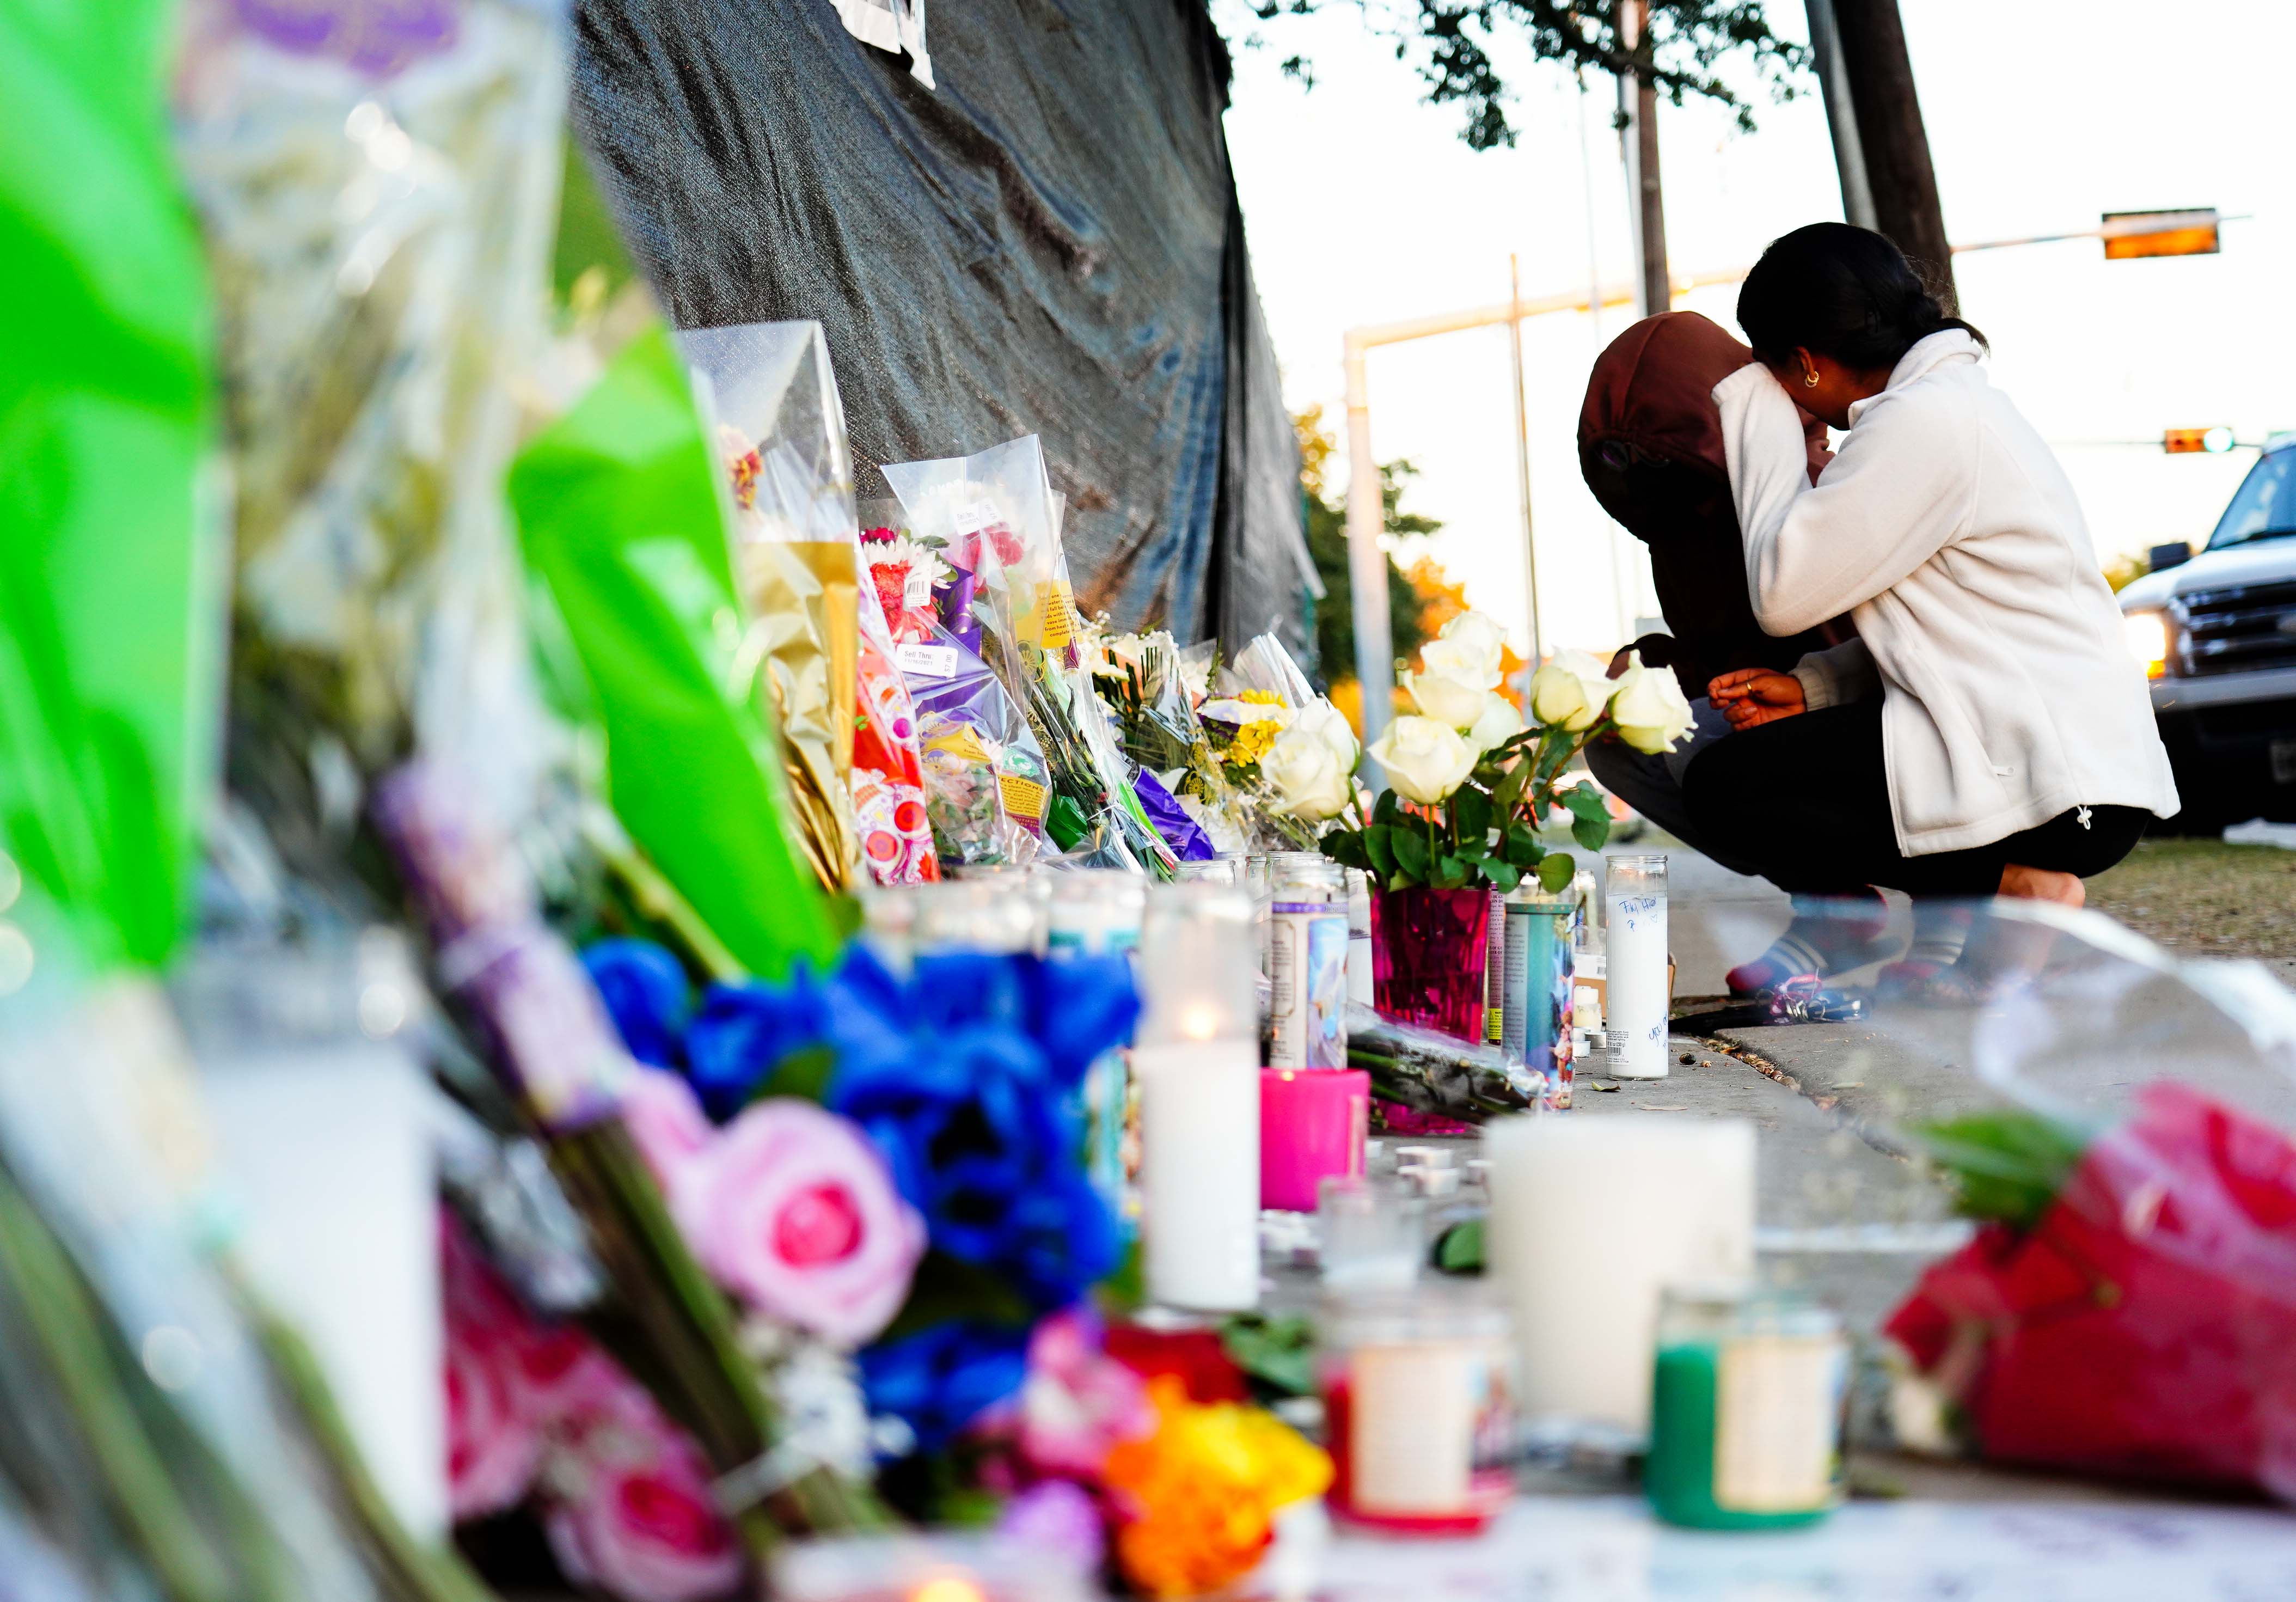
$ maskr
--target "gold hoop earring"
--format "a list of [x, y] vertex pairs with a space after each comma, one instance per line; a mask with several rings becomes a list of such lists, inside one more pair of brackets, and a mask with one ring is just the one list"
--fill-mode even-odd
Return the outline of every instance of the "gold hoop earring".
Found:
[[1819, 376], [1815, 371], [1805, 371], [1803, 381], [1805, 387], [1815, 388], [1820, 381]]

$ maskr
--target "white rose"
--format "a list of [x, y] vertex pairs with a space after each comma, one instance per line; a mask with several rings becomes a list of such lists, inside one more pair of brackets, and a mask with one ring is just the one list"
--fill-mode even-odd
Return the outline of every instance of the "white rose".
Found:
[[1620, 682], [1611, 704], [1611, 712], [1622, 740], [1636, 750], [1651, 754], [1671, 751], [1677, 740], [1690, 732], [1694, 723], [1693, 711], [1670, 669], [1644, 667], [1636, 652]]
[[1406, 801], [1420, 804], [1436, 804], [1448, 796], [1471, 774], [1479, 753], [1453, 728], [1429, 718], [1407, 715], [1396, 719], [1370, 750], [1370, 755], [1382, 767], [1394, 791]]
[[1423, 645], [1421, 652], [1421, 672], [1456, 679], [1481, 689], [1495, 688], [1500, 678], [1499, 660], [1496, 653], [1485, 653], [1473, 640], [1464, 637], [1440, 637]]
[[1351, 796], [1347, 776], [1328, 744], [1316, 735], [1294, 727], [1280, 735], [1259, 763], [1259, 771], [1281, 797], [1284, 813], [1315, 821], [1334, 817], [1345, 809]]
[[1287, 732], [1302, 732], [1314, 735], [1331, 751], [1341, 774], [1353, 772], [1358, 755], [1358, 744], [1352, 727], [1329, 700], [1319, 696], [1300, 710], [1287, 727]]
[[1501, 670], [1506, 631], [1488, 615], [1472, 610], [1459, 614], [1444, 626], [1440, 632], [1442, 640], [1458, 642], [1478, 654], [1495, 675]]
[[1533, 676], [1529, 687], [1531, 713], [1542, 725], [1559, 725], [1566, 728], [1583, 728], [1591, 725], [1590, 709], [1580, 679], [1563, 667], [1551, 664], [1540, 668]]
[[1524, 727], [1521, 714], [1513, 702], [1502, 694], [1488, 692], [1484, 709], [1464, 733], [1466, 742], [1479, 752], [1487, 752], [1498, 745]]
[[1476, 681], [1433, 672], [1423, 671], [1404, 676], [1404, 686], [1422, 715], [1455, 729], [1464, 729], [1480, 716], [1491, 688]]
[[[1589, 653], [1573, 649], [1558, 650], [1539, 673], [1567, 675], [1578, 685], [1583, 704], [1580, 710], [1562, 720], [1563, 727], [1571, 732], [1583, 732], [1598, 721], [1619, 686], [1607, 676], [1607, 664]], [[1557, 720], [1542, 717], [1543, 722]]]

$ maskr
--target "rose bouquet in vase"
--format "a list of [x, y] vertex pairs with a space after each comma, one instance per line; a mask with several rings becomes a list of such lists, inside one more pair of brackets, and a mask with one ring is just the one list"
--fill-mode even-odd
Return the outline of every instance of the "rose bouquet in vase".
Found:
[[1611, 826], [1604, 798], [1588, 781], [1564, 785], [1564, 772], [1588, 743], [1611, 736], [1652, 753], [1667, 750], [1691, 727], [1691, 711], [1670, 672], [1644, 667], [1636, 656], [1616, 680], [1590, 654], [1562, 651], [1531, 678], [1529, 724], [1500, 689], [1503, 629], [1472, 611], [1455, 619], [1422, 652], [1420, 667], [1401, 680], [1417, 711], [1397, 718], [1370, 751], [1389, 779], [1365, 825], [1332, 831], [1321, 842], [1326, 856], [1372, 875], [1375, 1007], [1384, 1015], [1472, 1039], [1482, 1035], [1486, 948], [1493, 892], [1512, 891], [1528, 876], [1552, 892], [1569, 885], [1576, 866], [1569, 852], [1550, 850], [1538, 835], [1543, 821], [1558, 809], [1570, 815], [1572, 837], [1582, 849], [1598, 850]]

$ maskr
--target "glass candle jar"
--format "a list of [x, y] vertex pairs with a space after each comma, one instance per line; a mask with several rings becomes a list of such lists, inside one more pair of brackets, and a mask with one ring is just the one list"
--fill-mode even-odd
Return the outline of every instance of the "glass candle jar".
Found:
[[1390, 1182], [1375, 1182], [1366, 1176], [1333, 1175], [1321, 1180], [1318, 1187], [1319, 1268], [1325, 1290], [1335, 1293], [1406, 1287], [1416, 1280], [1426, 1253], [1426, 1203]]
[[1651, 1444], [1644, 1471], [1645, 1492], [1660, 1517], [1687, 1527], [1732, 1530], [1787, 1527], [1816, 1522], [1840, 1503], [1843, 1493], [1843, 1430], [1849, 1352], [1838, 1318], [1822, 1306], [1781, 1293], [1732, 1283], [1672, 1288], [1662, 1297], [1654, 1368]]
[[1619, 1078], [1663, 1078], [1668, 1074], [1669, 981], [1667, 859], [1662, 855], [1614, 856], [1607, 861], [1605, 891], [1606, 1023], [1613, 1045], [1620, 1048], [1614, 1070]]
[[1422, 1534], [1471, 1533], [1482, 1528], [1512, 1495], [1516, 1425], [1510, 1372], [1512, 1348], [1505, 1313], [1497, 1303], [1466, 1290], [1421, 1287], [1345, 1296], [1327, 1302], [1319, 1322], [1319, 1361], [1328, 1445], [1335, 1473], [1328, 1500], [1334, 1512], [1351, 1522]]
[[1042, 869], [1030, 877], [1029, 888], [1043, 923], [1046, 952], [1049, 956], [1103, 956], [1133, 950], [1138, 944], [1144, 914], [1145, 883], [1144, 875], [1120, 868]]
[[1341, 866], [1316, 855], [1285, 854], [1272, 862], [1269, 916], [1270, 1039], [1267, 1064], [1275, 1068], [1344, 1070], [1347, 1066], [1345, 1014], [1349, 937], [1345, 875]]
[[1197, 881], [1148, 886], [1139, 957], [1143, 1007], [1131, 1062], [1140, 1102], [1142, 1231], [1146, 1288], [1152, 1302], [1200, 1310], [1240, 1310], [1258, 1304], [1260, 1099], [1252, 900], [1237, 888]]

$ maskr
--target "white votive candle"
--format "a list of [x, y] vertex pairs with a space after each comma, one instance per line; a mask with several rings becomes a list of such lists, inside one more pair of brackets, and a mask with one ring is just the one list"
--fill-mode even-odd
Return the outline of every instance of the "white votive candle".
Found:
[[1151, 1302], [1175, 1308], [1209, 1311], [1241, 1310], [1258, 1305], [1260, 1075], [1254, 980], [1259, 969], [1253, 901], [1242, 887], [1199, 882], [1150, 886], [1137, 959], [1144, 1009], [1131, 1062], [1140, 1097], [1142, 1228], [1145, 1289]]
[[1647, 1434], [1657, 1314], [1662, 1288], [1683, 1281], [1742, 1277], [1753, 1270], [1756, 1145], [1753, 1126], [1742, 1121], [1677, 1121], [1580, 1116], [1505, 1119], [1485, 1125], [1491, 1204], [1487, 1227], [1488, 1261], [1512, 1307], [1519, 1343], [1526, 1417], [1594, 1424], [1638, 1437]]

